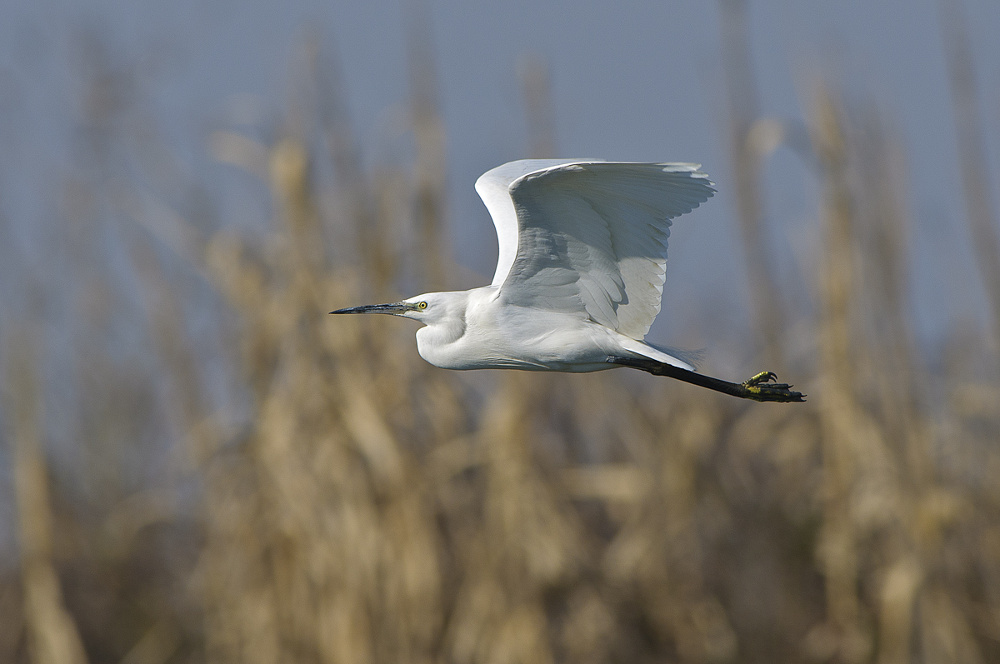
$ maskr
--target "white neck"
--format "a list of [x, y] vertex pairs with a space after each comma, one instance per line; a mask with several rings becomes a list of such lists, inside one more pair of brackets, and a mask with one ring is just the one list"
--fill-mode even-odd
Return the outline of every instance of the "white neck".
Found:
[[440, 313], [431, 318], [422, 320], [426, 326], [418, 330], [416, 335], [418, 352], [426, 361], [439, 367], [452, 368], [455, 351], [454, 346], [460, 341], [467, 331], [468, 292], [436, 293], [431, 306], [436, 309], [441, 307]]

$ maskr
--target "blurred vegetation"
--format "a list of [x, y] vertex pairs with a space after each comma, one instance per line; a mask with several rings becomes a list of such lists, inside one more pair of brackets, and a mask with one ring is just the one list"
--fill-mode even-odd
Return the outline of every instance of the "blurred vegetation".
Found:
[[[808, 95], [800, 148], [823, 188], [815, 223], [823, 253], [814, 258], [814, 301], [806, 312], [761, 295], [796, 337], [791, 356], [767, 321], [757, 321], [766, 353], [811, 396], [804, 405], [753, 404], [623, 370], [587, 375], [446, 372], [422, 363], [414, 350], [412, 326], [383, 320], [328, 319], [333, 307], [389, 299], [448, 281], [454, 273], [444, 246], [444, 139], [430, 66], [414, 65], [414, 167], [363, 168], [334, 67], [310, 49], [303, 87], [280, 124], [253, 135], [222, 127], [206, 141], [211, 154], [260, 178], [274, 206], [266, 229], [217, 227], [214, 194], [183, 175], [128, 77], [95, 57], [88, 75], [77, 162], [57, 185], [51, 272], [23, 269], [20, 315], [3, 317], [1, 420], [9, 480], [0, 499], [17, 541], [0, 568], [0, 662], [248, 662], [481, 662], [493, 664], [569, 662], [1000, 662], [1000, 407], [997, 348], [987, 339], [957, 333], [934, 363], [914, 345], [909, 307], [908, 213], [903, 204], [904, 162], [887, 119], [817, 82]], [[766, 168], [764, 145], [786, 141], [787, 129], [750, 107], [733, 114], [734, 168]], [[544, 71], [534, 62], [524, 77], [535, 152], [552, 149]], [[740, 183], [748, 255], [767, 258], [759, 236], [760, 182]], [[734, 90], [733, 104], [753, 92]]]

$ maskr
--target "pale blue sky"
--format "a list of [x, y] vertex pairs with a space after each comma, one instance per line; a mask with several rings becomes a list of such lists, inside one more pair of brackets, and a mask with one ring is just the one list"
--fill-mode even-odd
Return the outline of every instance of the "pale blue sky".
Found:
[[[743, 315], [747, 297], [742, 278], [727, 152], [717, 3], [704, 1], [569, 2], [428, 0], [441, 106], [446, 126], [450, 206], [448, 217], [459, 262], [487, 279], [493, 270], [495, 243], [489, 221], [471, 186], [480, 172], [500, 163], [526, 155], [527, 146], [518, 66], [527, 56], [547, 65], [552, 86], [558, 156], [591, 156], [615, 159], [700, 161], [719, 186], [718, 197], [675, 225], [664, 312], [688, 309], [703, 299]], [[396, 0], [255, 2], [215, 1], [93, 2], [6, 2], [0, 10], [0, 208], [19, 242], [33, 252], [44, 245], [34, 232], [46, 219], [46, 190], [39, 183], [64, 173], [80, 103], [81, 35], [94, 34], [106, 45], [113, 66], [134, 67], [147, 76], [145, 89], [163, 129], [190, 172], [221, 199], [244, 201], [225, 209], [230, 216], [267, 216], [267, 210], [251, 179], [237, 177], [207, 157], [206, 132], [235, 123], [238, 109], [250, 109], [249, 122], [273, 122], [286, 106], [303, 34], [311, 30], [342, 63], [350, 108], [366, 159], [372, 163], [406, 153], [407, 137], [392, 134], [408, 98], [403, 3]], [[762, 112], [781, 118], [801, 119], [813, 79], [820, 74], [836, 81], [854, 101], [877, 104], [900, 139], [908, 161], [906, 202], [913, 218], [914, 304], [922, 335], [934, 339], [957, 322], [975, 319], [982, 300], [964, 225], [949, 94], [934, 1], [840, 2], [778, 0], [752, 3], [751, 30]], [[766, 164], [768, 222], [780, 271], [802, 298], [809, 295], [810, 266], [818, 250], [816, 184], [798, 156], [783, 148]], [[964, 0], [979, 75], [980, 101], [995, 176], [1000, 146], [1000, 11], [993, 0]], [[665, 342], [688, 327], [666, 319], [653, 330]]]

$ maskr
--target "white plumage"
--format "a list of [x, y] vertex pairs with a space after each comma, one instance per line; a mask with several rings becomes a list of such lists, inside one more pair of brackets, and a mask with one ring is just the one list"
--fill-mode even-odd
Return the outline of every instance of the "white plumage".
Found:
[[475, 186], [492, 217], [498, 236], [499, 256], [491, 285], [467, 291], [423, 294], [400, 302], [342, 309], [331, 313], [388, 313], [415, 319], [426, 325], [417, 332], [418, 351], [425, 360], [439, 367], [454, 369], [505, 368], [583, 372], [626, 366], [680, 379], [734, 395], [760, 400], [795, 401], [803, 398], [784, 384], [769, 383], [775, 376], [766, 371], [739, 385], [699, 374], [675, 352], [650, 345], [643, 340], [659, 311], [665, 276], [669, 231], [673, 218], [693, 210], [714, 195], [713, 184], [696, 164], [612, 162], [585, 160], [520, 160], [492, 169], [480, 177]]
[[579, 311], [581, 306], [592, 319], [635, 340], [643, 340], [660, 308], [671, 220], [695, 208], [714, 194], [712, 184], [696, 164], [668, 163], [663, 164], [607, 162], [592, 160], [521, 160], [492, 169], [479, 178], [475, 187], [489, 210], [497, 230], [500, 254], [492, 285], [500, 288], [507, 302], [565, 311]]

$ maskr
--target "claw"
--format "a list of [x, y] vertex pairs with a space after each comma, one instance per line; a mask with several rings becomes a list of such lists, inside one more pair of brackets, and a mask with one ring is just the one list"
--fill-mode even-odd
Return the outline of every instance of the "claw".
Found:
[[777, 380], [777, 376], [774, 372], [764, 371], [757, 374], [745, 382], [743, 385], [749, 387], [759, 385], [759, 384]]
[[791, 390], [792, 384], [772, 382], [777, 380], [777, 375], [769, 371], [759, 373], [746, 381], [742, 385], [747, 391], [746, 397], [759, 401], [792, 402], [799, 402], [804, 401], [804, 395]]

